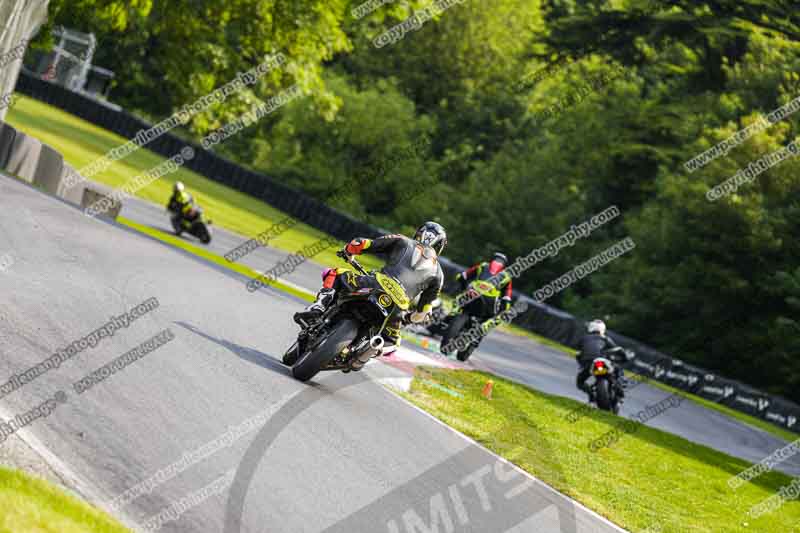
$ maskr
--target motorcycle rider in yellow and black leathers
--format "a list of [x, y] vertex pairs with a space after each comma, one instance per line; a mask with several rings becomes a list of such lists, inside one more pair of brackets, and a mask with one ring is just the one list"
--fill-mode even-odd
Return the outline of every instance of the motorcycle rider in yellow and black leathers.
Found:
[[[497, 309], [496, 301], [492, 302], [495, 312], [489, 314], [484, 318], [489, 318], [499, 312], [508, 310], [511, 305], [513, 289], [512, 286], [512, 277], [505, 269], [508, 263], [507, 256], [500, 252], [495, 252], [490, 262], [484, 262], [474, 265], [465, 271], [457, 275], [456, 278], [461, 284], [463, 289], [467, 289], [473, 280], [492, 282], [496, 290], [489, 293], [500, 300], [500, 305], [501, 309]], [[502, 292], [503, 296], [499, 297]]]
[[[410, 322], [422, 323], [429, 315], [434, 300], [440, 296], [444, 278], [439, 258], [447, 242], [446, 232], [442, 226], [434, 222], [426, 222], [417, 231], [413, 240], [398, 234], [385, 235], [376, 239], [356, 238], [345, 246], [344, 250], [348, 255], [373, 254], [387, 262], [380, 272], [397, 280], [405, 290], [410, 301], [419, 298], [416, 311], [411, 313]], [[353, 290], [359, 287], [374, 286], [374, 278], [357, 274], [346, 268], [328, 268], [323, 273], [323, 287], [319, 292], [315, 301], [304, 310], [294, 315], [294, 320], [300, 324], [319, 317], [335, 300], [337, 291], [345, 289]], [[400, 329], [403, 315], [397, 314], [390, 318], [382, 334], [384, 341], [383, 355], [389, 355], [400, 344]]]
[[455, 279], [461, 284], [462, 291], [456, 298], [455, 304], [460, 308], [461, 312], [466, 313], [478, 319], [480, 323], [484, 323], [501, 312], [509, 309], [512, 301], [512, 277], [505, 269], [508, 263], [507, 256], [500, 252], [495, 252], [490, 262], [479, 263], [458, 274]]
[[182, 182], [178, 181], [174, 184], [173, 193], [168, 202], [167, 206], [167, 210], [173, 213], [173, 216], [178, 218], [179, 223], [182, 218], [189, 221], [195, 220], [202, 210], [196, 205], [193, 197], [189, 192], [185, 190], [185, 186]]

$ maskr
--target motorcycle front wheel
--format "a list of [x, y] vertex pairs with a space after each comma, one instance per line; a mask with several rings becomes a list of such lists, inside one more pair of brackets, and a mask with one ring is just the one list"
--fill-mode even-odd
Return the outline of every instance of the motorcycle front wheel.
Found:
[[314, 348], [306, 352], [292, 367], [292, 374], [295, 379], [305, 382], [312, 378], [357, 337], [359, 326], [355, 320], [345, 319], [332, 327], [328, 332], [323, 334], [323, 338], [316, 341]]
[[462, 351], [459, 351], [457, 355], [457, 359], [462, 362], [466, 362], [477, 347], [475, 344], [472, 344]]
[[[447, 346], [451, 341], [456, 339], [459, 335], [469, 319], [467, 315], [462, 313], [451, 320], [449, 327], [441, 340], [440, 347]], [[444, 353], [444, 350], [439, 349]], [[452, 352], [447, 352], [448, 354]]]

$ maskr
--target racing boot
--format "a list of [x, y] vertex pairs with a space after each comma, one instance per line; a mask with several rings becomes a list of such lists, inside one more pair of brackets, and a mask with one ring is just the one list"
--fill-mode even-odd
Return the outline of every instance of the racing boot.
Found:
[[335, 293], [335, 289], [329, 288], [322, 288], [318, 293], [315, 301], [303, 310], [294, 314], [293, 318], [296, 323], [303, 326], [303, 322], [307, 323], [320, 318], [334, 300]]

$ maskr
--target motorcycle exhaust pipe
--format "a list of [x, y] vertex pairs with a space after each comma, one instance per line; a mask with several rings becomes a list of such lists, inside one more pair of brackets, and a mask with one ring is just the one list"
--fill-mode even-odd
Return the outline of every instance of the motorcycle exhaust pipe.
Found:
[[376, 356], [380, 354], [384, 344], [383, 336], [378, 335], [369, 339], [369, 348], [365, 350], [357, 358], [362, 364], [366, 364], [371, 358]]
[[378, 352], [382, 349], [384, 344], [384, 340], [382, 336], [378, 335], [373, 337], [370, 340], [370, 347], [377, 352]]

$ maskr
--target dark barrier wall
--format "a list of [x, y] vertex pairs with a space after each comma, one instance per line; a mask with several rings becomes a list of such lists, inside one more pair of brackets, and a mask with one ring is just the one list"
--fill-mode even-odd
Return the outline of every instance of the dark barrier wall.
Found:
[[[264, 201], [313, 227], [344, 241], [356, 236], [375, 237], [385, 233], [335, 210], [325, 204], [282, 184], [267, 176], [250, 171], [167, 132], [146, 145], [148, 149], [165, 157], [173, 157], [183, 146], [192, 145], [197, 155], [185, 165], [197, 173]], [[703, 369], [688, 365], [677, 359], [671, 358], [643, 344], [612, 332], [612, 336], [622, 345], [637, 352], [637, 358], [627, 366], [632, 370], [675, 387], [772, 422], [783, 427], [794, 429], [800, 416], [800, 406], [778, 397], [768, 395], [735, 381], [729, 380]], [[117, 111], [79, 94], [21, 72], [16, 91], [48, 103], [129, 139], [133, 139], [139, 131], [150, 129], [150, 125], [124, 111]], [[538, 334], [573, 347], [585, 330], [584, 322], [567, 313], [546, 305], [537, 303], [527, 296], [515, 294], [529, 303], [529, 311], [516, 319], [515, 323]], [[459, 290], [453, 279], [464, 267], [443, 258], [442, 263], [447, 282], [444, 289], [451, 294]]]
[[8, 165], [10, 158], [13, 145], [14, 145], [17, 133], [15, 129], [0, 121], [0, 168], [5, 169]]

